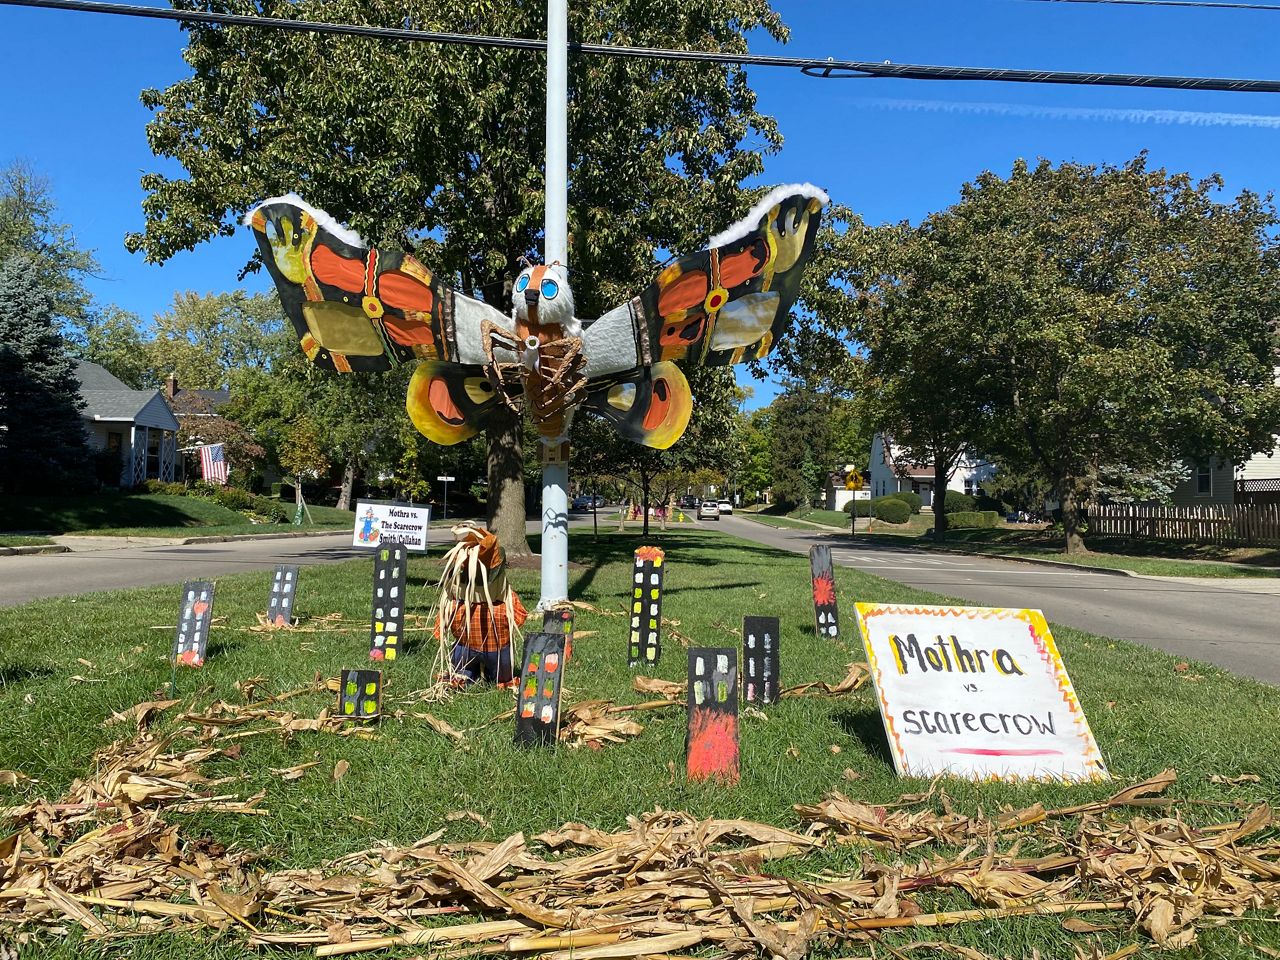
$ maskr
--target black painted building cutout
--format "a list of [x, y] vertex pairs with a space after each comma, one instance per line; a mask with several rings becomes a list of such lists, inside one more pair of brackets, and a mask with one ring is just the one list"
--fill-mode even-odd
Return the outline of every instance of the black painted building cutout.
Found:
[[661, 622], [662, 588], [665, 565], [665, 552], [659, 547], [641, 547], [635, 550], [631, 599], [628, 666], [642, 665], [650, 667], [656, 666], [661, 656]]
[[839, 628], [834, 573], [830, 549], [827, 545], [813, 545], [809, 551], [811, 566], [812, 589], [815, 612], [815, 628], [818, 636], [834, 639], [839, 637]]
[[292, 623], [299, 569], [297, 565], [279, 565], [275, 570], [270, 590], [267, 618], [268, 623], [277, 626], [286, 626]]
[[560, 719], [560, 700], [565, 661], [566, 636], [562, 634], [539, 632], [526, 637], [516, 713], [515, 743], [529, 745], [554, 745], [558, 735]]
[[343, 719], [357, 719], [366, 720], [375, 719], [380, 715], [382, 671], [367, 669], [342, 669], [340, 677], [338, 708], [338, 716]]
[[172, 651], [172, 658], [176, 664], [198, 667], [203, 666], [206, 655], [209, 629], [211, 624], [214, 595], [214, 585], [208, 581], [192, 581], [183, 584], [179, 618]]
[[687, 778], [692, 781], [714, 779], [725, 784], [738, 783], [740, 773], [738, 722], [738, 675], [736, 650], [729, 648], [693, 648], [688, 651], [687, 707], [688, 711], [687, 744]]
[[385, 541], [375, 550], [370, 645], [369, 658], [375, 660], [395, 660], [404, 623], [404, 599], [407, 581], [407, 551], [403, 544], [392, 541]]
[[743, 653], [742, 686], [743, 702], [755, 704], [772, 704], [777, 702], [780, 688], [779, 683], [780, 654], [779, 649], [779, 618], [773, 617], [745, 616], [743, 630]]

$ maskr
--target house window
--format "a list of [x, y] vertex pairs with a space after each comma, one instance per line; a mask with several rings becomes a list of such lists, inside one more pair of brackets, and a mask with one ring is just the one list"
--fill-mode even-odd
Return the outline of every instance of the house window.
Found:
[[1212, 472], [1211, 465], [1207, 464], [1198, 464], [1196, 468], [1196, 475], [1195, 479], [1196, 487], [1196, 496], [1212, 496]]
[[977, 490], [976, 486], [972, 478], [965, 478], [964, 483], [964, 494], [975, 497]]
[[106, 437], [106, 450], [113, 452], [119, 452], [123, 445], [123, 436], [122, 432], [116, 431], [108, 431]]

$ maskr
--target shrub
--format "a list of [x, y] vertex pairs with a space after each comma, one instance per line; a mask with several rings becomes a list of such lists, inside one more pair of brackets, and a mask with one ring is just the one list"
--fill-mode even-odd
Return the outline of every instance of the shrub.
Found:
[[287, 509], [283, 504], [262, 496], [252, 496], [252, 506], [247, 511], [258, 517], [272, 523], [288, 523], [291, 518]]
[[841, 510], [846, 513], [854, 512], [857, 517], [867, 517], [871, 515], [871, 499], [860, 499], [848, 501]]
[[976, 498], [960, 491], [952, 490], [946, 490], [944, 500], [944, 512], [950, 514], [964, 512], [973, 512], [976, 508]]
[[896, 499], [908, 504], [910, 514], [919, 514], [922, 506], [922, 498], [919, 494], [908, 491], [901, 491], [886, 495], [879, 499]]
[[870, 509], [872, 516], [885, 522], [899, 524], [908, 522], [912, 512], [909, 504], [896, 495], [882, 497], [874, 499], [870, 502]]
[[182, 483], [174, 482], [167, 482], [156, 479], [149, 479], [144, 482], [143, 487], [146, 493], [173, 496], [183, 496], [187, 495], [187, 489]]
[[993, 528], [997, 526], [999, 515], [994, 511], [959, 511], [954, 513], [948, 512], [947, 521], [949, 529], [974, 529]]

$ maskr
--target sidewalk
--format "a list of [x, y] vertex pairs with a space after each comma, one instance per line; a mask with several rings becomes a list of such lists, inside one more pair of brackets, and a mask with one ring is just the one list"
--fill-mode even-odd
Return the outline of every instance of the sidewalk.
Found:
[[173, 546], [246, 541], [286, 539], [341, 535], [350, 532], [343, 528], [312, 530], [213, 536], [169, 537], [121, 537], [82, 535], [62, 535], [50, 537], [56, 544], [64, 549], [60, 551], [46, 550], [33, 552], [94, 552], [153, 546]]

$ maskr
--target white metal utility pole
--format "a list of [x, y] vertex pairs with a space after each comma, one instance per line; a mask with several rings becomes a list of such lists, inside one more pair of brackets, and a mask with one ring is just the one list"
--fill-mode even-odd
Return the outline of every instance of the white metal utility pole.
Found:
[[[544, 262], [550, 264], [558, 261], [567, 266], [567, 75], [568, 53], [567, 0], [548, 0], [546, 114]], [[545, 609], [567, 597], [568, 497], [568, 464], [543, 462], [542, 486], [541, 596], [538, 607]]]

